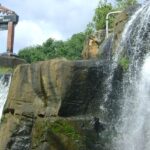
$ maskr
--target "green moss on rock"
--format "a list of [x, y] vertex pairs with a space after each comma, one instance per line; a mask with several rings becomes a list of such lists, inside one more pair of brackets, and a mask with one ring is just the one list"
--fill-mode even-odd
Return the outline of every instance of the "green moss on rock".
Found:
[[38, 119], [38, 122], [36, 119], [35, 125], [32, 132], [32, 148], [35, 149], [41, 148], [45, 141], [47, 144], [49, 149], [56, 150], [60, 149], [63, 150], [78, 150], [82, 145], [83, 140], [82, 139], [81, 135], [72, 122], [65, 120], [62, 119], [54, 121], [53, 122], [49, 120], [42, 119]]
[[54, 133], [59, 134], [63, 134], [69, 138], [73, 139], [74, 140], [79, 140], [80, 139], [80, 135], [75, 128], [71, 123], [63, 120], [64, 121], [60, 120], [57, 120], [59, 121], [56, 121], [52, 124], [50, 126], [51, 129]]
[[123, 69], [123, 71], [127, 71], [127, 70], [129, 66], [129, 61], [128, 57], [125, 56], [121, 58], [119, 62], [119, 64]]

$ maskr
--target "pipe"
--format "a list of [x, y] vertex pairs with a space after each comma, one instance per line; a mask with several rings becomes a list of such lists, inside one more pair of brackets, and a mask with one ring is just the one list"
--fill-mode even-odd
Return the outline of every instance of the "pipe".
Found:
[[109, 12], [106, 16], [106, 38], [108, 38], [108, 30], [109, 28], [108, 27], [109, 21], [108, 17], [109, 19], [109, 15], [114, 14], [121, 13], [123, 11], [112, 11], [114, 12]]

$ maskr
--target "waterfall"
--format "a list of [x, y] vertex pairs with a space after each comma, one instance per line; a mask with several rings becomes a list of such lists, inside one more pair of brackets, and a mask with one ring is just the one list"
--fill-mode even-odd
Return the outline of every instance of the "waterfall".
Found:
[[10, 84], [11, 80], [11, 75], [10, 74], [6, 74], [4, 75], [0, 75], [0, 118], [1, 120], [3, 108], [5, 104], [7, 97]]
[[132, 23], [132, 25], [127, 29], [125, 29], [128, 34], [125, 35], [124, 38], [125, 39], [122, 46], [124, 51], [125, 50], [129, 57], [130, 64], [129, 65], [128, 71], [124, 74], [123, 79], [123, 95], [124, 96], [120, 97], [121, 106], [120, 116], [115, 126], [116, 131], [116, 135], [113, 139], [113, 149], [118, 150], [150, 150], [150, 125], [149, 127], [150, 121], [150, 51], [150, 3], [143, 6], [138, 10], [138, 14]]
[[119, 124], [117, 129], [118, 131], [118, 135], [116, 139], [115, 140], [115, 145], [117, 150], [126, 150], [127, 146], [129, 150], [149, 150], [150, 144], [150, 125], [149, 127], [150, 121], [150, 68], [149, 70], [150, 62], [150, 55], [147, 55], [145, 59], [143, 65], [139, 74], [139, 80], [135, 83], [134, 84], [134, 93], [131, 93], [131, 95], [125, 95], [128, 96], [124, 98], [125, 102], [123, 106], [123, 114], [122, 114], [120, 119], [121, 123]]
[[105, 89], [104, 94], [104, 98], [103, 98], [105, 103], [103, 104], [101, 104], [100, 109], [102, 112], [105, 111], [106, 111], [107, 106], [104, 106], [107, 101], [109, 101], [109, 97], [111, 92], [112, 92], [112, 81], [114, 76], [114, 72], [118, 65], [118, 62], [120, 57], [122, 53], [125, 48], [124, 45], [128, 44], [127, 41], [127, 39], [128, 35], [132, 34], [132, 30], [133, 22], [136, 22], [136, 20], [139, 15], [143, 9], [143, 7], [139, 9], [138, 9], [133, 16], [132, 15], [130, 19], [125, 26], [125, 28], [122, 34], [120, 43], [119, 43], [117, 48], [116, 49], [112, 59], [112, 62], [110, 67], [110, 71], [109, 75], [104, 84]]

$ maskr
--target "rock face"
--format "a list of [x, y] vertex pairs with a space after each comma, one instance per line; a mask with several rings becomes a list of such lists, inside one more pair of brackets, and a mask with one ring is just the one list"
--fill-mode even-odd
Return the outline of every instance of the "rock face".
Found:
[[[90, 109], [93, 104], [96, 106], [94, 111], [99, 110], [99, 105], [98, 94], [103, 85], [102, 83], [107, 73], [107, 68], [104, 68], [103, 62], [97, 61], [73, 61], [59, 60], [54, 60], [41, 62], [29, 65], [27, 64], [18, 66], [15, 70], [13, 76], [8, 96], [8, 99], [5, 105], [3, 119], [0, 132], [0, 140], [0, 144], [2, 149], [24, 149], [30, 149], [31, 147], [31, 131], [36, 121], [36, 118], [47, 118], [56, 116], [66, 117], [73, 116], [82, 115], [90, 113]], [[6, 140], [2, 140], [2, 138]]]
[[93, 103], [93, 99], [101, 83], [103, 75], [103, 70], [102, 63], [95, 61], [76, 61], [70, 62], [72, 61], [58, 60], [51, 60], [53, 61], [41, 62], [35, 64], [27, 65], [22, 65], [17, 68], [14, 73], [13, 78], [8, 96], [8, 100], [5, 106], [5, 110], [14, 109], [14, 113], [18, 115], [31, 115], [38, 116], [36, 115], [53, 116], [57, 115], [64, 116], [72, 116], [84, 114], [87, 112], [90, 103]]
[[118, 40], [120, 40], [120, 37], [126, 23], [128, 19], [128, 14], [125, 12], [123, 12], [119, 14], [116, 19], [115, 24], [114, 32], [115, 46], [116, 46], [118, 42], [119, 44]]
[[86, 41], [84, 47], [82, 54], [83, 59], [93, 59], [98, 58], [99, 54], [98, 56], [99, 52], [99, 48], [100, 44], [104, 41], [105, 37], [105, 31], [103, 30], [99, 30], [101, 31], [97, 31], [94, 35], [89, 36]]

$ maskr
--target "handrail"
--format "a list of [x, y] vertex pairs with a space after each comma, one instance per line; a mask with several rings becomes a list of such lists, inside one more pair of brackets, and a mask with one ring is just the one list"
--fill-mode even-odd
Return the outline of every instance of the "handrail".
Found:
[[108, 38], [108, 30], [109, 28], [108, 27], [109, 21], [108, 17], [109, 19], [109, 15], [114, 14], [121, 13], [123, 11], [112, 11], [114, 12], [109, 12], [106, 16], [106, 38]]

